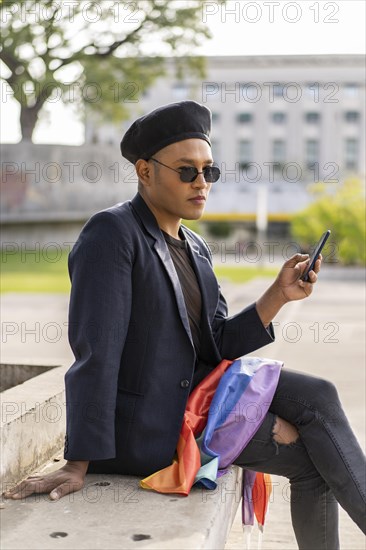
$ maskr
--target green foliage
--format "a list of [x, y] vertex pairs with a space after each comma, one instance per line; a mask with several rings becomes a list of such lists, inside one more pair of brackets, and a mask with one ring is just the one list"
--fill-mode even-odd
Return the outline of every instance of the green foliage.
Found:
[[216, 221], [214, 222], [207, 222], [207, 230], [210, 236], [220, 238], [225, 238], [229, 237], [232, 233], [234, 229], [233, 224], [228, 221]]
[[[335, 192], [330, 192], [326, 185], [317, 184], [312, 190], [318, 196], [317, 200], [304, 210], [296, 214], [292, 220], [291, 231], [293, 236], [305, 250], [316, 243], [323, 232], [329, 228], [332, 232], [328, 252], [334, 242], [337, 255], [337, 260], [346, 265], [366, 265], [365, 234], [365, 192], [361, 181], [356, 178], [349, 178], [343, 182]], [[323, 254], [326, 259], [327, 253], [327, 244]]]
[[193, 231], [198, 234], [202, 233], [201, 232], [201, 225], [199, 221], [195, 220], [183, 220], [182, 222], [184, 226], [188, 227], [191, 231]]
[[47, 100], [61, 99], [65, 102], [73, 102], [86, 105], [104, 119], [121, 121], [128, 116], [129, 103], [137, 102], [154, 80], [165, 72], [164, 57], [176, 56], [176, 69], [178, 77], [190, 72], [202, 76], [204, 69], [204, 59], [188, 57], [197, 45], [210, 36], [207, 26], [202, 23], [202, 3], [198, 0], [188, 0], [184, 3], [167, 0], [142, 0], [131, 2], [108, 0], [85, 0], [65, 3], [55, 0], [28, 0], [24, 2], [7, 0], [0, 4], [3, 43], [0, 58], [9, 71], [4, 77], [21, 107], [20, 119], [23, 138], [30, 139], [41, 109]]

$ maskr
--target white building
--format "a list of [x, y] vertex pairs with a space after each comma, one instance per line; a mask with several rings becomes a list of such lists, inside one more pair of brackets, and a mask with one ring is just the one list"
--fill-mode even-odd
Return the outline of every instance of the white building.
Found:
[[221, 168], [222, 178], [214, 185], [205, 218], [254, 219], [260, 208], [263, 217], [275, 221], [288, 220], [293, 212], [304, 207], [313, 199], [308, 190], [308, 183], [323, 181], [334, 187], [350, 174], [365, 175], [365, 69], [363, 55], [277, 56], [213, 56], [207, 58], [206, 78], [202, 81], [189, 77], [178, 81], [174, 75], [174, 62], [167, 60], [167, 76], [158, 79], [153, 87], [136, 103], [130, 103], [131, 118], [122, 125], [108, 125], [96, 128], [90, 119], [86, 127], [86, 141], [118, 146], [124, 132], [135, 118], [163, 104], [184, 99], [193, 99], [206, 105], [212, 110], [213, 118], [212, 142], [214, 158]]

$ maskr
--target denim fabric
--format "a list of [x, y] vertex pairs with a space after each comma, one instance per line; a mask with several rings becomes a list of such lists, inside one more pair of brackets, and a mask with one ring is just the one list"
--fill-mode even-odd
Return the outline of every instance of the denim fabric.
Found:
[[[260, 428], [234, 463], [247, 469], [288, 477], [290, 482], [291, 492], [291, 513], [293, 526], [299, 549], [304, 550], [339, 550], [338, 527], [338, 502], [365, 534], [366, 528], [366, 497], [365, 484], [366, 472], [365, 457], [354, 435], [342, 408], [336, 389], [332, 382], [283, 368], [274, 398]], [[296, 441], [288, 445], [277, 443], [273, 437], [273, 428], [277, 415], [296, 426], [300, 436]]]

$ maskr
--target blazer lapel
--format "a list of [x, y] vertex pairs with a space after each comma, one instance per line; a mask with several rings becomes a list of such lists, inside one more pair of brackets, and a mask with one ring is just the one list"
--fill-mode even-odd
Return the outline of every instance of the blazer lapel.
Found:
[[201, 291], [204, 309], [206, 310], [209, 321], [212, 320], [216, 311], [219, 299], [219, 289], [217, 281], [211, 266], [207, 258], [201, 254], [197, 244], [183, 228], [191, 253], [191, 257], [194, 269], [196, 273]]
[[191, 333], [189, 321], [184, 298], [182, 290], [178, 276], [173, 262], [170, 255], [168, 248], [164, 239], [160, 238], [155, 241], [154, 247], [156, 251], [162, 262], [163, 266], [167, 272], [172, 284], [174, 291], [180, 316], [184, 326], [191, 341], [193, 346], [193, 341]]
[[180, 316], [184, 327], [193, 346], [193, 341], [191, 333], [188, 315], [183, 294], [177, 273], [169, 252], [167, 245], [154, 216], [140, 195], [136, 194], [131, 203], [134, 209], [137, 213], [146, 230], [150, 233], [154, 240], [153, 246], [160, 259], [162, 264], [168, 275], [172, 284]]

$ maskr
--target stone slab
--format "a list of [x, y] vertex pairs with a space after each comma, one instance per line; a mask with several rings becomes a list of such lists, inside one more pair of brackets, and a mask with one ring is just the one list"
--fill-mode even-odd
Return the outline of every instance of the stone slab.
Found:
[[64, 377], [67, 367], [54, 365], [53, 369], [1, 393], [1, 420], [0, 424], [1, 442], [1, 455], [0, 476], [2, 487], [4, 488], [25, 477], [51, 457], [63, 444], [66, 424], [65, 405]]
[[5, 506], [1, 511], [2, 529], [1, 546], [2, 550], [34, 550], [107, 549], [182, 550], [215, 549], [223, 548], [234, 516], [240, 500], [241, 470], [235, 467], [220, 479], [216, 490], [208, 491], [204, 489], [194, 488], [188, 497], [173, 495], [163, 495], [141, 489], [138, 478], [134, 477], [111, 475], [87, 475], [84, 489], [71, 495], [67, 495], [58, 501], [50, 501], [46, 495], [35, 495], [21, 501], [5, 500]]

